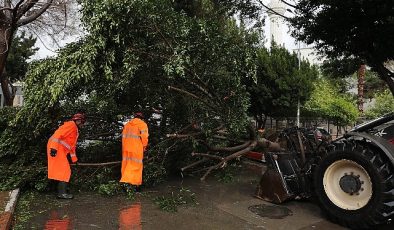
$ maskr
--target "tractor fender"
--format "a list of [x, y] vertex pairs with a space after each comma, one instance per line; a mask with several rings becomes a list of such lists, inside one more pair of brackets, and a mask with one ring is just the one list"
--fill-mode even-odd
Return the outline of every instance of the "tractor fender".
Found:
[[376, 146], [380, 148], [389, 159], [394, 166], [394, 145], [390, 144], [387, 140], [378, 136], [363, 132], [350, 132], [344, 135], [345, 138], [354, 137], [360, 137], [365, 139], [369, 141]]

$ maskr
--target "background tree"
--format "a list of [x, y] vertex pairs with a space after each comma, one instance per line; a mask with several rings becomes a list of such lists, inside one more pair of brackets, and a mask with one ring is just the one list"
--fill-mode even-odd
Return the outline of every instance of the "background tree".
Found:
[[351, 81], [349, 80], [350, 76], [355, 76], [357, 79], [357, 70], [359, 69], [362, 62], [361, 60], [353, 58], [338, 59], [332, 58], [323, 61], [323, 63], [320, 67], [321, 73], [333, 83], [339, 87], [340, 92], [344, 93], [349, 91], [352, 87], [356, 87], [351, 85]]
[[[26, 33], [23, 32], [19, 35], [15, 36], [12, 42], [11, 49], [6, 62], [6, 71], [4, 71], [5, 76], [9, 79], [10, 82], [23, 81], [23, 80], [28, 69], [29, 63], [29, 59], [37, 52], [38, 48], [34, 48], [36, 41], [31, 35], [27, 37]], [[12, 100], [15, 96], [16, 88], [12, 87], [10, 92]]]
[[[361, 61], [353, 58], [339, 60], [337, 59], [329, 59], [324, 61], [321, 67], [322, 74], [332, 82], [339, 87], [340, 92], [343, 93], [347, 92], [353, 88], [357, 88], [356, 84], [358, 76], [357, 71], [360, 67]], [[375, 93], [383, 91], [387, 88], [387, 84], [379, 77], [377, 73], [369, 69], [366, 69], [365, 74], [363, 93], [364, 97], [369, 99], [373, 98]]]
[[369, 99], [371, 99], [375, 97], [375, 94], [380, 92], [387, 91], [388, 89], [386, 84], [378, 77], [376, 73], [369, 70], [366, 70], [365, 78], [364, 93], [365, 97]]
[[377, 93], [375, 96], [375, 102], [372, 106], [371, 108], [366, 111], [365, 116], [368, 118], [376, 118], [385, 114], [390, 113], [394, 111], [394, 99], [390, 93], [389, 90], [385, 90], [385, 91]]
[[355, 101], [351, 95], [345, 94], [340, 92], [338, 87], [334, 85], [329, 81], [325, 79], [321, 79], [315, 82], [315, 87], [311, 97], [306, 103], [304, 107], [306, 113], [312, 114], [315, 116], [325, 118], [329, 120], [334, 121], [336, 125], [342, 126], [351, 124], [355, 122], [358, 116], [358, 112]]
[[38, 51], [38, 48], [34, 47], [37, 39], [30, 35], [28, 37], [24, 31], [20, 35], [16, 35], [13, 40], [11, 48], [6, 64], [7, 73], [8, 77], [12, 82], [19, 81], [23, 81], [24, 78], [29, 66], [29, 61], [32, 56]]
[[330, 58], [341, 60], [348, 58], [355, 58], [361, 60], [379, 74], [379, 76], [388, 86], [394, 96], [394, 91], [393, 70], [390, 71], [390, 66], [394, 57], [394, 20], [392, 16], [394, 13], [394, 2], [390, 0], [377, 1], [371, 0], [343, 1], [334, 1], [324, 0], [320, 1], [304, 0], [299, 0], [295, 6], [295, 16], [291, 19], [291, 23], [294, 28], [293, 35], [308, 44], [314, 44], [316, 48]]
[[13, 101], [12, 94], [9, 88], [12, 83], [5, 73], [6, 64], [9, 53], [12, 48], [12, 40], [19, 28], [23, 27], [32, 34], [39, 34], [40, 32], [44, 32], [52, 37], [59, 35], [68, 24], [63, 19], [72, 12], [69, 7], [69, 0], [5, 0], [0, 2], [0, 21], [2, 22], [0, 25], [0, 82], [5, 101], [5, 105], [11, 106]]
[[299, 61], [295, 53], [292, 54], [283, 47], [272, 44], [270, 50], [263, 48], [259, 48], [257, 55], [257, 67], [256, 78], [245, 78], [251, 98], [251, 103], [250, 110], [258, 124], [258, 128], [264, 127], [267, 116], [279, 118], [295, 116], [297, 107], [298, 99], [302, 105], [309, 97], [313, 89], [313, 83], [319, 74], [316, 67], [312, 66], [305, 60]]

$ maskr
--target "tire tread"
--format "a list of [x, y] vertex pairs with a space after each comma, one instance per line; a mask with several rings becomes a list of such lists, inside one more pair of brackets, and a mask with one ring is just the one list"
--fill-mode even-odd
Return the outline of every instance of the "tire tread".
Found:
[[[332, 144], [329, 148], [328, 154], [322, 159], [322, 163], [327, 157], [335, 157], [331, 154], [337, 154], [343, 152], [352, 152], [360, 155], [364, 159], [370, 162], [373, 167], [375, 168], [378, 175], [382, 190], [379, 199], [373, 200], [377, 202], [373, 204], [374, 208], [373, 210], [369, 210], [362, 219], [353, 219], [349, 217], [343, 218], [343, 215], [336, 213], [324, 204], [324, 199], [317, 195], [321, 207], [332, 221], [336, 222], [344, 226], [351, 228], [362, 229], [369, 228], [375, 225], [385, 223], [390, 216], [394, 215], [394, 178], [393, 176], [394, 172], [393, 165], [389, 163], [387, 158], [381, 150], [365, 141], [354, 140], [350, 139], [345, 139], [340, 142]], [[315, 182], [319, 179], [315, 177]], [[319, 185], [315, 184], [315, 188]], [[317, 167], [319, 168], [320, 163]]]

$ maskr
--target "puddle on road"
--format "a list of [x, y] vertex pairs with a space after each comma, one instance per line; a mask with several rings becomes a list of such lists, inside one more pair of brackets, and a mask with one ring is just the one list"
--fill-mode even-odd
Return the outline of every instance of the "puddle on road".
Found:
[[[141, 203], [135, 203], [135, 204], [128, 206], [124, 208], [119, 211], [119, 218], [118, 229], [121, 230], [134, 229], [138, 230], [142, 229], [141, 216]], [[61, 217], [57, 211], [53, 210], [50, 213], [50, 218], [45, 222], [44, 230], [65, 229], [74, 229], [73, 219], [66, 215]], [[85, 224], [90, 229], [98, 229], [102, 228], [98, 225], [92, 224]]]
[[[34, 193], [26, 204], [19, 202], [19, 212], [15, 214], [14, 230], [25, 229], [109, 229], [154, 229], [169, 230], [178, 229], [179, 225], [185, 227], [181, 229], [196, 229], [196, 225], [203, 229], [252, 229], [250, 224], [240, 220], [216, 208], [217, 204], [234, 202], [246, 199], [250, 200], [257, 182], [255, 173], [246, 171], [236, 177], [232, 183], [226, 183], [218, 182], [216, 178], [211, 177], [204, 183], [195, 178], [186, 178], [181, 180], [177, 178], [172, 179], [153, 189], [148, 189], [142, 194], [130, 199], [123, 195], [107, 197], [91, 192], [81, 192], [76, 194], [73, 200], [57, 200], [54, 193]], [[176, 195], [185, 188], [190, 190], [193, 194], [197, 194], [198, 205], [183, 206], [175, 213], [162, 211], [154, 201], [156, 197], [166, 196], [169, 192]]]
[[262, 217], [266, 217], [272, 219], [282, 219], [293, 214], [291, 210], [286, 207], [261, 204], [259, 205], [250, 206], [248, 209], [252, 212]]
[[119, 229], [125, 230], [128, 229], [142, 229], [141, 218], [141, 206], [140, 202], [135, 204], [131, 205], [120, 211], [119, 216]]
[[71, 224], [70, 219], [49, 219], [45, 225], [45, 230], [62, 229], [72, 229], [72, 225]]
[[49, 219], [46, 222], [44, 226], [44, 228], [45, 230], [64, 229], [72, 229], [73, 225], [72, 226], [72, 221], [70, 217], [66, 215], [62, 216], [61, 216], [59, 212], [55, 210], [51, 210], [49, 215]]

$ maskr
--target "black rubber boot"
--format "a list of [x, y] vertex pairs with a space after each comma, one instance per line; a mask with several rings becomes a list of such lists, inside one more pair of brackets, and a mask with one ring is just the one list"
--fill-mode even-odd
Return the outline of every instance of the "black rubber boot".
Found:
[[141, 193], [141, 186], [135, 186], [135, 192], [137, 193]]
[[58, 184], [58, 193], [57, 198], [62, 199], [72, 199], [74, 195], [67, 193], [67, 183], [65, 182], [59, 181]]

